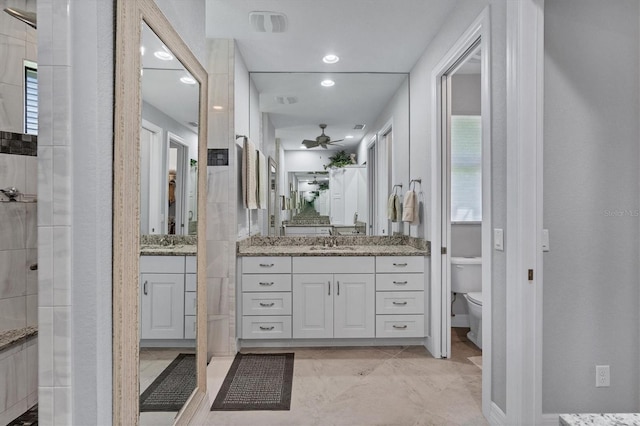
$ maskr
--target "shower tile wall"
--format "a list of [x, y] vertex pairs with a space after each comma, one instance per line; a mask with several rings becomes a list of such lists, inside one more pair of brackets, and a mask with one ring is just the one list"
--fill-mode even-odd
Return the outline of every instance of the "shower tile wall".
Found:
[[[31, 270], [30, 266], [37, 264], [37, 203], [8, 202], [6, 197], [0, 193], [0, 332], [38, 325], [38, 291], [37, 270]], [[0, 395], [5, 396], [0, 398], [0, 424], [6, 424], [24, 412], [31, 406], [37, 402], [38, 342], [37, 338], [32, 338], [27, 341], [10, 347], [0, 351]], [[37, 158], [33, 156], [9, 154], [0, 154], [0, 188], [15, 187], [25, 194], [36, 194]], [[3, 138], [8, 135], [17, 136], [11, 133], [0, 132]], [[21, 147], [15, 144], [16, 150]]]

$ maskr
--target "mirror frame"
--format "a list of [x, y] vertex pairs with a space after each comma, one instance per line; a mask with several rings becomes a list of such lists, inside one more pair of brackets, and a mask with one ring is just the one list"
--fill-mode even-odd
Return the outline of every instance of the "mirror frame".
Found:
[[206, 189], [208, 76], [206, 71], [152, 0], [117, 0], [116, 11], [114, 147], [113, 220], [113, 425], [139, 425], [139, 264], [140, 242], [139, 222], [140, 210], [140, 172], [139, 157], [140, 149], [141, 107], [140, 46], [142, 25], [143, 21], [151, 28], [200, 84], [200, 96], [198, 146], [198, 188], [197, 269], [197, 330], [196, 351], [197, 377], [196, 388], [176, 417], [175, 424], [187, 424], [206, 395], [207, 318], [206, 293]]

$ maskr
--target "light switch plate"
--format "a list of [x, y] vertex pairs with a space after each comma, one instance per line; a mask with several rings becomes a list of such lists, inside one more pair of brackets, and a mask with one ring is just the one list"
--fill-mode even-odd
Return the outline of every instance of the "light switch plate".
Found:
[[543, 229], [542, 234], [542, 251], [544, 252], [548, 252], [550, 251], [549, 240], [549, 233], [548, 229]]
[[503, 251], [504, 249], [504, 234], [503, 229], [494, 228], [494, 249], [496, 250]]

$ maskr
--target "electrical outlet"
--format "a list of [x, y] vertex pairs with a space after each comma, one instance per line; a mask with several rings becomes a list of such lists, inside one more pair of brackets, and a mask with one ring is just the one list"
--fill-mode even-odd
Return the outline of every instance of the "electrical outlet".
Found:
[[504, 249], [504, 234], [503, 229], [495, 228], [494, 231], [494, 249], [499, 251], [503, 251]]
[[610, 365], [596, 365], [596, 387], [610, 387]]

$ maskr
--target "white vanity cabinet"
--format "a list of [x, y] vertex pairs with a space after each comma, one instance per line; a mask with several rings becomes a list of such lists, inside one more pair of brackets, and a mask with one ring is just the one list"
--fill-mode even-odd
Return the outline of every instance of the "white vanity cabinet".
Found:
[[195, 305], [196, 301], [195, 256], [140, 256], [140, 339], [195, 339]]
[[293, 338], [369, 338], [375, 336], [375, 286], [374, 261], [372, 257], [294, 257], [293, 262]]
[[424, 312], [425, 308], [424, 275], [424, 258], [417, 256], [378, 256], [376, 260], [376, 337], [424, 337]]
[[241, 298], [242, 320], [242, 339], [275, 339], [292, 338], [291, 329], [292, 325], [291, 318], [292, 309], [291, 286], [291, 257], [242, 257], [242, 293]]

